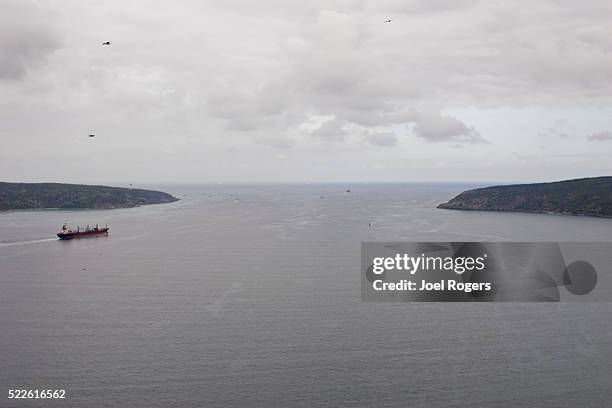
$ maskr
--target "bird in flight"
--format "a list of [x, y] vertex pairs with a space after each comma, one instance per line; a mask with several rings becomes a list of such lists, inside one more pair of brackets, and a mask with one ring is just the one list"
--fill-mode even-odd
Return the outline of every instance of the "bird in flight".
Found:
[[388, 19], [384, 21], [386, 22], [384, 23], [388, 23], [392, 22], [392, 19]]
[[103, 42], [102, 45], [107, 45], [107, 46], [111, 45], [111, 42], [109, 41], [105, 41], [107, 42]]

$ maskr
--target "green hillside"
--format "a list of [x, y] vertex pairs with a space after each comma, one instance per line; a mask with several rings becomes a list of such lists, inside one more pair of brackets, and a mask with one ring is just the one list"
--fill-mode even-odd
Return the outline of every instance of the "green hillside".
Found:
[[104, 209], [132, 207], [149, 204], [169, 203], [179, 200], [171, 195], [163, 192], [150, 190], [113, 187], [96, 185], [88, 185], [53, 183], [14, 183], [0, 182], [0, 211], [27, 209], [58, 208], [91, 208]]
[[532, 212], [553, 213], [607, 217], [612, 217], [612, 177], [595, 177], [547, 183], [508, 185], [495, 186], [464, 191], [460, 194], [446, 203], [440, 204], [437, 208], [463, 210], [507, 211]]

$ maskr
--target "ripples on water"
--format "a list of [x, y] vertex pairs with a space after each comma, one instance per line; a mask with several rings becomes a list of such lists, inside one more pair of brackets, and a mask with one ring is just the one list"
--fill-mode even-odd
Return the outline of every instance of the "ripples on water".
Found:
[[[612, 219], [542, 215], [444, 211], [434, 207], [469, 186], [356, 184], [345, 185], [255, 186], [167, 186], [162, 188], [184, 199], [178, 203], [120, 210], [13, 212], [0, 214], [0, 384], [5, 393], [11, 388], [66, 388], [68, 396], [65, 406], [284, 406], [474, 406], [603, 407], [611, 401], [612, 367], [612, 306], [605, 304], [384, 304], [360, 302], [360, 242], [369, 240], [612, 241]], [[75, 224], [110, 224], [110, 236], [61, 242], [52, 237], [65, 220]], [[21, 400], [13, 406], [35, 406]]]

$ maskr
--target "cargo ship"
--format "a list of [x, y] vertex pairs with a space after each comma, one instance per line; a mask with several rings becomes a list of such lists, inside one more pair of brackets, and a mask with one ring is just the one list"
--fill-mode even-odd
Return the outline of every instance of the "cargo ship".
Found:
[[100, 236], [107, 236], [109, 230], [108, 226], [100, 227], [96, 224], [96, 226], [92, 228], [89, 227], [89, 224], [83, 231], [79, 226], [74, 230], [65, 223], [62, 227], [61, 231], [57, 233], [58, 238], [63, 240], [67, 240], [75, 238], [87, 237]]

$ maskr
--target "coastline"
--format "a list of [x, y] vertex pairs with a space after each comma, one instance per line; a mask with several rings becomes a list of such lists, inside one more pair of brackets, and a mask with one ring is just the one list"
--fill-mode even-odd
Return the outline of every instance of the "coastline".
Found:
[[499, 209], [471, 208], [458, 208], [444, 207], [436, 206], [436, 209], [459, 211], [470, 212], [483, 212], [512, 213], [536, 214], [541, 215], [565, 216], [578, 217], [597, 218], [608, 219], [612, 219], [612, 216], [595, 214], [584, 214], [576, 213], [547, 211], [527, 210], [503, 210]]

